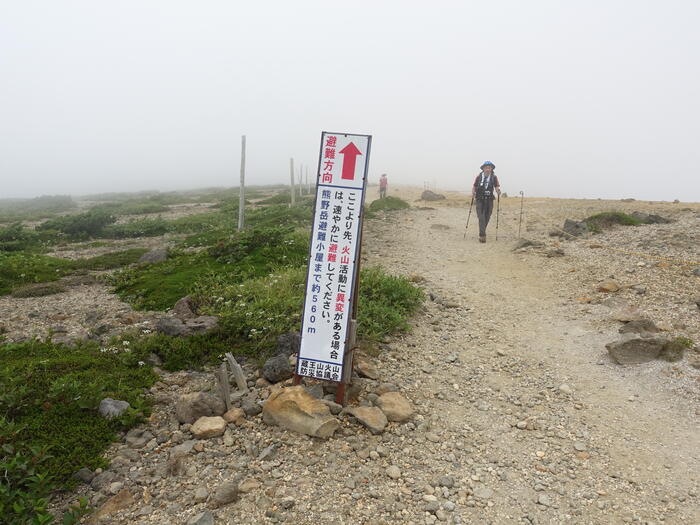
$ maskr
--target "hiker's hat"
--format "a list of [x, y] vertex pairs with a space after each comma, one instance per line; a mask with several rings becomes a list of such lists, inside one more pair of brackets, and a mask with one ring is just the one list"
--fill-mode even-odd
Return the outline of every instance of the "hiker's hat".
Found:
[[482, 169], [487, 166], [490, 166], [495, 169], [495, 164], [490, 161], [485, 161], [480, 167], [480, 169]]

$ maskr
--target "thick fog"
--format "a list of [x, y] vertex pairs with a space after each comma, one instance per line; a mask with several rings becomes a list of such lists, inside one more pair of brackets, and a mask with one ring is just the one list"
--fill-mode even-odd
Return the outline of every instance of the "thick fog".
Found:
[[700, 201], [700, 79], [700, 3], [685, 1], [492, 1], [488, 2], [332, 1], [55, 1], [0, 1], [0, 198], [46, 194], [230, 186], [238, 184], [241, 134], [247, 135], [249, 184], [288, 183], [290, 156], [315, 172], [321, 130], [373, 134], [370, 178], [388, 173], [390, 184], [408, 183], [466, 190], [484, 160], [494, 161], [505, 192], [542, 196]]

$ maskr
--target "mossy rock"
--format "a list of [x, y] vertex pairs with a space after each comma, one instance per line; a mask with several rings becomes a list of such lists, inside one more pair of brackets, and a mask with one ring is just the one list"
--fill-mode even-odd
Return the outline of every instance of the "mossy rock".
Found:
[[55, 294], [65, 292], [66, 288], [62, 284], [55, 282], [49, 282], [45, 283], [40, 283], [23, 286], [14, 289], [11, 293], [12, 296], [18, 298], [24, 298], [46, 296]]

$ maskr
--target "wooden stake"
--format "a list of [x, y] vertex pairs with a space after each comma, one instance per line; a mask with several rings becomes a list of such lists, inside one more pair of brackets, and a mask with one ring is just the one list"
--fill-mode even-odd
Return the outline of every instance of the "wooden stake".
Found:
[[291, 198], [291, 206], [295, 206], [295, 191], [294, 170], [294, 163], [293, 158], [290, 158], [290, 168]]
[[238, 231], [243, 230], [244, 226], [245, 197], [245, 158], [246, 140], [246, 136], [243, 134], [241, 145], [241, 161], [240, 176], [239, 199]]

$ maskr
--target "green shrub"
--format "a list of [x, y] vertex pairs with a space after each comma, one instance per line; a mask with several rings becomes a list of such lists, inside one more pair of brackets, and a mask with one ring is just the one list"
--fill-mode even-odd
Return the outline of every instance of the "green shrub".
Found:
[[72, 262], [67, 260], [38, 254], [24, 253], [6, 253], [0, 252], [0, 295], [8, 294], [12, 289], [27, 284], [54, 281], [72, 271]]
[[[15, 429], [11, 434], [6, 431], [7, 426], [0, 425], [0, 453], [4, 462], [12, 455], [5, 446], [33, 448], [50, 452], [41, 469], [59, 484], [68, 487], [74, 485], [73, 474], [82, 467], [93, 469], [106, 466], [102, 454], [114, 439], [116, 431], [127, 428], [147, 416], [150, 408], [143, 396], [143, 389], [153, 384], [157, 378], [150, 367], [143, 365], [126, 344], [116, 348], [101, 348], [94, 342], [83, 342], [71, 347], [38, 341], [0, 346], [3, 355], [0, 364], [0, 412]], [[132, 408], [119, 418], [106, 420], [96, 411], [100, 400], [106, 397], [128, 401]]]
[[409, 203], [401, 199], [396, 197], [389, 196], [382, 199], [378, 199], [372, 202], [368, 207], [369, 211], [375, 213], [379, 211], [393, 211], [397, 210], [406, 209], [410, 207]]
[[[192, 291], [202, 306], [200, 310], [220, 317], [221, 329], [237, 348], [242, 348], [254, 355], [265, 354], [275, 347], [277, 336], [290, 331], [299, 331], [303, 302], [306, 269], [302, 267], [282, 270], [266, 276], [248, 280], [238, 284], [227, 282], [217, 276], [199, 283]], [[408, 317], [416, 311], [423, 299], [423, 292], [404, 278], [390, 276], [379, 267], [362, 270], [360, 280], [360, 297], [358, 305], [358, 338], [368, 342], [376, 342], [393, 332], [406, 330]]]
[[605, 212], [593, 215], [583, 220], [587, 225], [590, 232], [599, 233], [606, 229], [610, 229], [613, 225], [636, 226], [642, 224], [640, 220], [627, 214], [622, 212], [613, 211], [611, 212]]
[[119, 224], [112, 224], [104, 228], [100, 233], [100, 237], [104, 238], [119, 239], [160, 236], [168, 232], [169, 228], [168, 222], [161, 218], [145, 218], [141, 219], [132, 220], [128, 222]]
[[36, 227], [37, 231], [48, 230], [57, 230], [70, 236], [77, 239], [98, 236], [106, 226], [115, 222], [117, 217], [100, 210], [96, 210], [78, 214], [63, 216], [48, 220]]
[[210, 273], [225, 272], [227, 267], [204, 253], [179, 253], [175, 252], [169, 259], [163, 262], [121, 270], [109, 277], [109, 281], [114, 287], [113, 292], [118, 294], [121, 299], [131, 304], [135, 309], [144, 310], [165, 310], [173, 307], [176, 301], [189, 293], [194, 283], [202, 277]]
[[146, 200], [129, 200], [122, 202], [111, 202], [98, 205], [91, 208], [90, 211], [99, 212], [115, 215], [137, 215], [159, 213], [167, 211], [168, 207], [161, 203], [150, 199]]
[[132, 249], [112, 252], [90, 258], [73, 260], [70, 266], [75, 269], [102, 271], [121, 267], [136, 263], [145, 252], [149, 251], [144, 248], [134, 248]]

